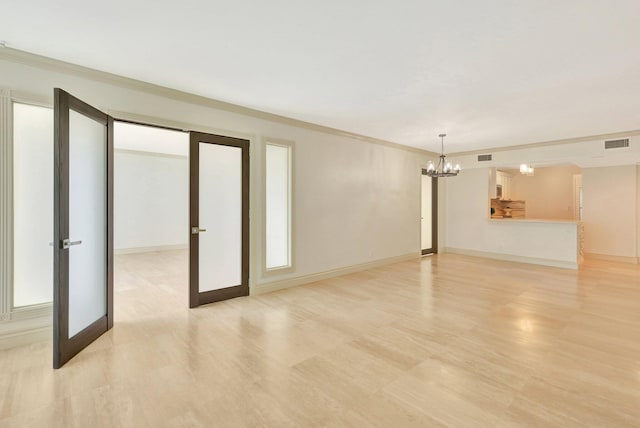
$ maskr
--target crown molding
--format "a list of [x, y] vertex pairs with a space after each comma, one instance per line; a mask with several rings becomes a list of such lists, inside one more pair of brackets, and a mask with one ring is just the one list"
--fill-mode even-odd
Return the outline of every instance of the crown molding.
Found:
[[314, 131], [344, 137], [412, 152], [428, 156], [437, 156], [436, 153], [418, 148], [325, 126], [258, 110], [190, 93], [90, 68], [12, 48], [0, 46], [0, 59], [31, 66], [69, 74], [150, 94], [192, 104], [234, 113]]
[[517, 145], [499, 147], [468, 151], [451, 153], [446, 156], [464, 156], [482, 154], [486, 154], [498, 152], [510, 151], [541, 147], [562, 145], [597, 140], [613, 139], [627, 137], [631, 137], [640, 135], [640, 130], [632, 130], [626, 131], [605, 134], [601, 134], [571, 138], [555, 140], [533, 143]]

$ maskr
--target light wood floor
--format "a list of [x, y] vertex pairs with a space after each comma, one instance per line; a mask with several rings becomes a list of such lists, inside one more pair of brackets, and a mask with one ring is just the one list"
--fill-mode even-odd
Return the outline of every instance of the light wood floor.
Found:
[[185, 252], [169, 252], [117, 257], [116, 326], [60, 370], [51, 370], [51, 344], [45, 343], [0, 352], [0, 426], [75, 427], [129, 426], [133, 427], [290, 426], [310, 427], [495, 426], [594, 426], [607, 427], [640, 426], [640, 271], [638, 266], [590, 262], [578, 272], [452, 255], [442, 255], [410, 261], [265, 295], [231, 300], [192, 310], [187, 309], [186, 273], [187, 257]]

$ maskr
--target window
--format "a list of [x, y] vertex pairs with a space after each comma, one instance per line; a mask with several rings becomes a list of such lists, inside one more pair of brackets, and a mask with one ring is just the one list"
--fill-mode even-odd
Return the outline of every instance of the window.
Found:
[[14, 234], [13, 261], [13, 307], [21, 307], [51, 302], [53, 295], [53, 248], [51, 243], [53, 239], [53, 187], [52, 183], [53, 171], [53, 109], [18, 103], [13, 103], [13, 230]]
[[270, 140], [266, 142], [264, 156], [265, 160], [264, 211], [265, 220], [264, 235], [265, 242], [264, 249], [264, 264], [266, 272], [292, 268], [292, 163], [293, 143]]

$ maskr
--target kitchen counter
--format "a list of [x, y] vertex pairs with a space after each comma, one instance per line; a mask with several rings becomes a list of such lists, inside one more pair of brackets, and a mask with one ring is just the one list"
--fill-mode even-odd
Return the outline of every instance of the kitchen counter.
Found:
[[524, 218], [516, 218], [500, 217], [494, 216], [489, 218], [489, 221], [498, 223], [503, 222], [517, 222], [540, 223], [550, 223], [571, 224], [578, 224], [580, 221], [565, 219], [546, 219]]
[[582, 222], [573, 220], [558, 219], [512, 218], [488, 218], [485, 233], [481, 238], [486, 240], [483, 252], [495, 258], [576, 269], [582, 259]]

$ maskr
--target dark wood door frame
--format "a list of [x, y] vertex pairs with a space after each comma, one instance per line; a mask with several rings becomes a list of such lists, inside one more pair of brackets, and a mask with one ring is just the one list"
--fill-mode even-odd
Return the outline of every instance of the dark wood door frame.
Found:
[[[421, 249], [421, 255], [432, 254], [438, 254], [438, 178], [432, 177], [432, 182], [431, 180], [432, 187], [431, 191], [432, 199], [432, 244], [431, 248]], [[422, 168], [422, 175], [427, 175], [427, 170]], [[422, 188], [421, 190], [421, 199], [422, 197]]]
[[[205, 304], [237, 297], [249, 295], [249, 163], [249, 141], [231, 137], [195, 132], [191, 131], [190, 136], [190, 216], [189, 239], [190, 257], [189, 280], [189, 304], [191, 308]], [[199, 293], [199, 234], [192, 234], [190, 229], [199, 227], [199, 143], [206, 143], [240, 148], [242, 152], [241, 158], [242, 176], [242, 229], [241, 284], [221, 289]]]
[[[55, 125], [54, 142], [54, 285], [53, 306], [54, 310], [53, 323], [53, 367], [58, 369], [98, 337], [113, 326], [113, 159], [113, 118], [56, 87], [54, 91], [54, 121]], [[106, 126], [107, 130], [106, 147], [106, 185], [107, 189], [106, 214], [106, 314], [69, 339], [69, 249], [62, 248], [62, 240], [69, 238], [69, 115], [70, 109]]]

